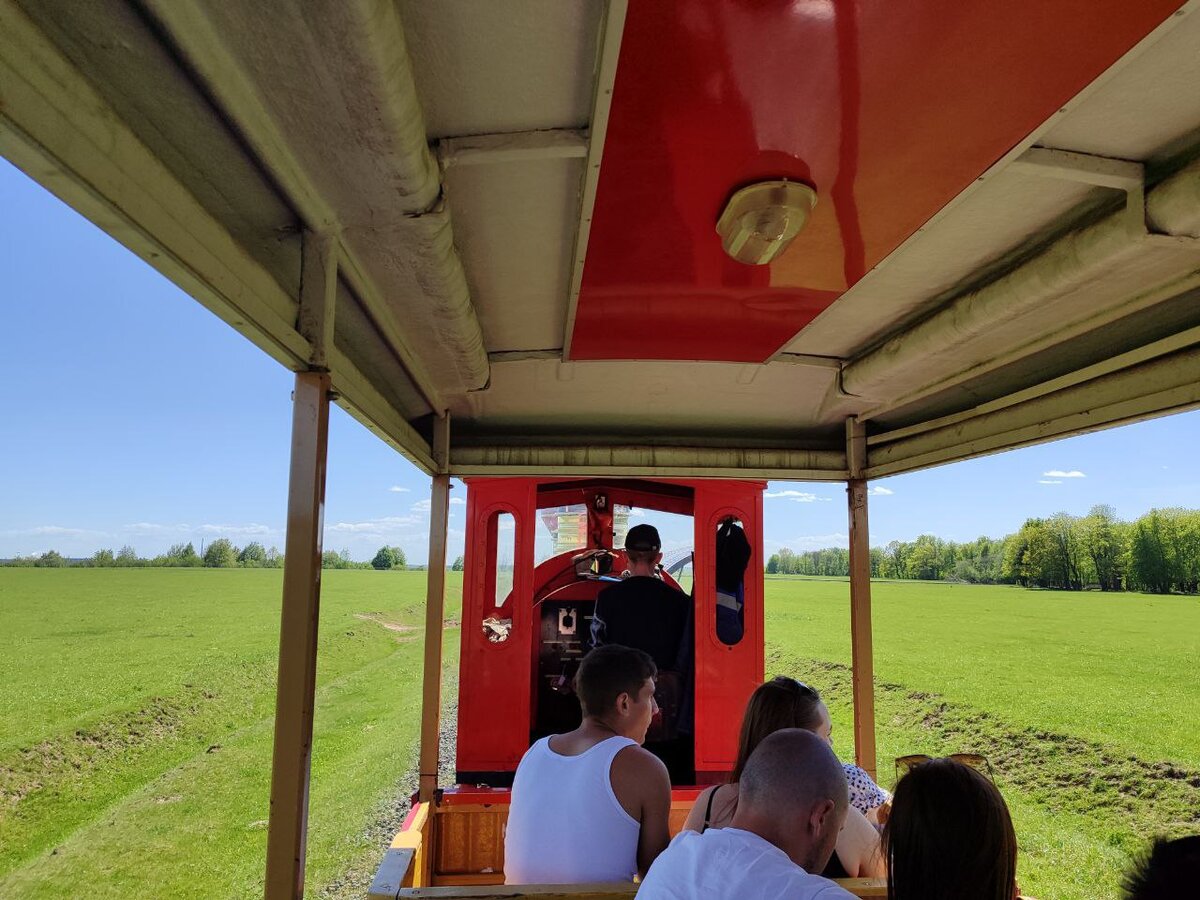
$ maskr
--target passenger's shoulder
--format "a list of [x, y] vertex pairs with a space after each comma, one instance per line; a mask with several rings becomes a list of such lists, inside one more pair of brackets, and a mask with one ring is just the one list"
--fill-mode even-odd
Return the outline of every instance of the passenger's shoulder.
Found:
[[664, 782], [669, 789], [670, 783], [668, 771], [665, 765], [659, 758], [642, 747], [632, 743], [620, 750], [613, 761], [614, 774], [620, 777], [656, 785]]

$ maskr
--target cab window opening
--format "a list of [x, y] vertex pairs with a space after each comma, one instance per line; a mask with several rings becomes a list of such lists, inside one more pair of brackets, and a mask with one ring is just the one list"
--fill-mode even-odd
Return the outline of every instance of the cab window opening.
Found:
[[716, 604], [714, 620], [716, 636], [721, 643], [727, 646], [735, 646], [741, 641], [745, 631], [745, 575], [752, 551], [741, 522], [736, 516], [726, 516], [717, 526], [715, 537], [715, 576]]
[[502, 511], [491, 514], [486, 525], [486, 548], [484, 596], [492, 599], [492, 606], [483, 619], [482, 626], [485, 637], [492, 643], [501, 643], [508, 640], [512, 627], [512, 615], [511, 596], [514, 580], [515, 549], [516, 537], [515, 518], [512, 513]]

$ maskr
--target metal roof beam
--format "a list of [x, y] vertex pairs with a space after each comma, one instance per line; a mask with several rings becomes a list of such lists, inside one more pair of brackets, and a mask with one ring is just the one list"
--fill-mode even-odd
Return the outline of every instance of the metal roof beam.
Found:
[[749, 478], [819, 481], [842, 481], [848, 477], [845, 452], [841, 451], [756, 448], [693, 447], [649, 445], [614, 445], [536, 446], [510, 445], [471, 446], [453, 446], [450, 458], [450, 473], [455, 476], [488, 475], [546, 475]]
[[453, 167], [560, 159], [581, 159], [587, 157], [589, 146], [586, 131], [561, 129], [513, 133], [489, 134], [440, 139], [437, 149], [437, 157], [443, 171]]
[[899, 437], [883, 434], [872, 437], [867, 477], [874, 478], [905, 472], [1143, 420], [1200, 406], [1200, 346], [1194, 345], [1174, 352], [1151, 358], [1115, 372], [1101, 373], [1075, 384], [1069, 378], [1056, 380], [1062, 387], [999, 408], [993, 403], [976, 408], [972, 415], [948, 417], [943, 424], [928, 430], [902, 429]]

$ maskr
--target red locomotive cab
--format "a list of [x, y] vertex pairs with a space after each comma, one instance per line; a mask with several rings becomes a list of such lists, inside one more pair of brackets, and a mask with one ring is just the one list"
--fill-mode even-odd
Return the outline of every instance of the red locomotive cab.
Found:
[[[591, 646], [591, 622], [598, 593], [619, 579], [626, 566], [622, 538], [630, 525], [660, 517], [677, 521], [675, 547], [666, 542], [662, 577], [691, 598], [691, 624], [681, 652], [681, 732], [690, 733], [695, 785], [722, 780], [735, 765], [737, 730], [748, 696], [763, 679], [762, 481], [480, 478], [468, 480], [465, 574], [463, 588], [456, 780], [462, 785], [508, 788], [523, 753], [537, 737], [571, 730], [581, 719], [571, 682], [578, 662]], [[717, 532], [732, 520], [742, 527], [752, 550], [740, 584], [724, 591], [726, 627], [735, 602], [739, 606], [737, 627], [718, 629]]]

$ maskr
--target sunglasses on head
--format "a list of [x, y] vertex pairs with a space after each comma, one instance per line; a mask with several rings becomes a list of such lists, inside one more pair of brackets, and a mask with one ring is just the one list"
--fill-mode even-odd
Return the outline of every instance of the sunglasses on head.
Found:
[[898, 779], [920, 765], [941, 758], [948, 759], [968, 766], [986, 775], [989, 779], [994, 781], [994, 774], [989, 761], [984, 755], [975, 753], [954, 753], [941, 757], [934, 757], [927, 754], [913, 754], [897, 757], [895, 761], [896, 777]]
[[820, 699], [820, 694], [816, 689], [798, 680], [785, 676], [778, 676], [772, 679], [772, 683], [792, 689], [805, 696], [815, 699]]

